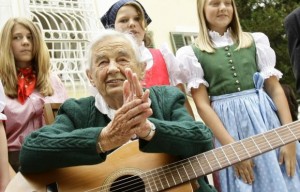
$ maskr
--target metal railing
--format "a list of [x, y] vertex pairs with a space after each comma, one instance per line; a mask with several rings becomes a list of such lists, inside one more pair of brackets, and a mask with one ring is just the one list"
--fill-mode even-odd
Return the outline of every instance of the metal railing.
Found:
[[56, 73], [62, 80], [69, 92], [69, 97], [80, 97], [88, 94], [88, 81], [85, 74], [85, 51], [90, 39], [102, 29], [94, 1], [76, 0], [30, 0], [29, 8], [32, 19], [41, 29], [50, 52], [52, 71]]

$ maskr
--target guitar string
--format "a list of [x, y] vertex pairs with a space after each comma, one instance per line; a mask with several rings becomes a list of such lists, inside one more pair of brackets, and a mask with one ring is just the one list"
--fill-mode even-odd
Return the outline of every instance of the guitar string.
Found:
[[[256, 146], [252, 147], [246, 147], [245, 149], [244, 145], [240, 146], [237, 146], [239, 150], [238, 153], [242, 155], [239, 156], [249, 156], [249, 153], [255, 155], [255, 152], [257, 152], [257, 146], [260, 146], [259, 149], [261, 149], [266, 152], [261, 146], [261, 142], [262, 143], [266, 145], [262, 146], [264, 147], [271, 150], [274, 148], [278, 148], [274, 146], [274, 147], [269, 148], [271, 142], [272, 143], [276, 144], [281, 144], [282, 142], [277, 143], [278, 139], [277, 141], [278, 136], [276, 135], [276, 139], [273, 135], [271, 138], [271, 139], [266, 140], [263, 136], [271, 133], [266, 133], [258, 136], [260, 137], [256, 137], [260, 140], [256, 140]], [[225, 163], [229, 161], [227, 160], [232, 158], [220, 151], [224, 148], [228, 146], [224, 146], [221, 148], [216, 148], [214, 151], [216, 152], [210, 151], [208, 152], [213, 154], [214, 155], [220, 152], [226, 156], [224, 157], [228, 157], [225, 162]], [[213, 158], [212, 161], [211, 165], [214, 167], [217, 167], [216, 164], [219, 165], [224, 163], [225, 158], [219, 158], [224, 161], [218, 161], [217, 158]], [[244, 139], [242, 143], [241, 141], [235, 143], [235, 145], [240, 145], [252, 139], [250, 138], [246, 138], [248, 139]], [[282, 134], [286, 134], [281, 136], [283, 138], [288, 136], [289, 139], [291, 135], [291, 134], [285, 132]], [[239, 152], [242, 150], [244, 150], [243, 154]], [[279, 132], [283, 130], [281, 130], [276, 131]], [[294, 134], [294, 139], [292, 140], [295, 140], [295, 136]], [[277, 134], [276, 133], [275, 132], [273, 134]], [[275, 143], [274, 142], [274, 138], [275, 139]], [[253, 144], [252, 140], [251, 143]], [[234, 157], [236, 157], [235, 154]]]
[[[256, 147], [254, 148], [256, 149]], [[254, 150], [256, 151], [258, 150]], [[290, 135], [290, 134], [289, 133], [289, 135]], [[265, 143], [265, 142], [264, 141], [264, 143]]]
[[[289, 133], [288, 135], [290, 135]], [[264, 143], [265, 143], [265, 142], [264, 141]], [[255, 146], [255, 148], [256, 148], [256, 147]], [[256, 149], [256, 151], [257, 151], [257, 150]]]
[[[154, 181], [147, 182], [135, 187], [141, 187], [145, 186], [147, 188], [151, 188], [151, 192], [153, 187], [156, 190], [158, 187], [155, 180], [156, 180], [163, 175], [165, 179], [168, 183], [166, 186], [169, 186], [169, 183], [174, 183], [175, 185], [174, 186], [182, 183], [180, 182], [176, 184], [176, 182], [174, 178], [173, 177], [173, 182], [168, 182], [168, 178], [165, 176], [168, 174], [172, 174], [172, 171], [172, 170], [176, 170], [179, 172], [185, 172], [184, 167], [191, 163], [192, 164], [198, 164], [198, 165], [201, 169], [197, 169], [194, 171], [201, 174], [199, 174], [194, 176], [195, 178], [212, 172], [215, 171], [210, 168], [211, 167], [206, 165], [204, 166], [203, 167], [197, 159], [201, 156], [204, 156], [204, 154], [213, 153], [212, 151], [207, 151], [207, 152], [199, 154], [190, 158], [178, 161], [165, 166], [160, 167], [162, 168], [157, 168], [150, 171], [135, 175], [134, 175], [130, 177], [116, 182], [117, 183], [121, 183], [114, 186], [114, 188], [118, 188], [115, 190], [119, 190], [123, 188], [121, 187], [120, 189], [120, 185], [124, 186], [124, 181], [134, 177], [138, 177], [140, 176], [143, 180], [144, 176], [142, 175], [146, 175], [145, 178], [150, 177], [152, 174], [152, 179], [150, 179]], [[284, 132], [282, 133], [286, 135], [282, 135], [279, 137], [282, 137], [285, 141], [284, 137], [290, 138], [292, 134], [290, 132], [286, 132], [286, 130], [296, 128], [297, 125], [292, 125], [296, 123], [291, 123], [293, 124], [289, 124], [285, 125], [287, 128], [282, 127], [265, 132], [261, 134], [255, 135], [254, 136], [232, 143], [235, 145], [240, 143], [241, 142], [246, 142], [246, 140], [250, 140], [253, 137], [256, 139], [261, 138], [263, 135], [272, 134], [269, 139], [256, 144], [258, 146], [252, 146], [246, 149], [250, 154], [254, 152], [257, 152], [257, 148], [261, 143], [265, 144], [274, 143], [274, 146], [281, 145], [285, 145], [281, 142], [282, 141], [277, 139], [279, 135], [275, 133], [278, 132]], [[219, 167], [215, 165], [222, 165], [223, 161], [221, 162], [214, 158], [209, 162], [202, 162], [202, 163], [210, 165], [213, 167]], [[132, 183], [134, 184], [126, 185], [126, 187], [127, 187], [131, 185], [137, 185], [132, 182], [137, 181], [139, 182], [137, 183], [141, 183], [139, 178], [138, 178], [131, 180], [128, 182], [126, 181], [125, 184]], [[100, 189], [106, 190], [109, 189], [111, 185], [107, 184], [108, 185], [101, 186], [94, 189], [91, 190]], [[292, 132], [294, 135], [298, 135], [300, 138], [300, 130], [296, 129], [295, 129], [296, 131], [293, 130]], [[229, 159], [237, 156], [233, 153], [230, 153], [234, 155], [230, 157], [230, 156], [225, 154], [223, 155]], [[219, 148], [224, 148], [229, 146], [227, 145], [214, 149], [217, 150], [222, 150]], [[235, 152], [239, 153], [243, 150], [245, 153], [245, 149], [240, 149]], [[167, 167], [171, 171], [167, 172], [163, 172]], [[228, 160], [224, 158], [221, 158], [221, 160], [225, 160], [225, 163], [228, 163]], [[202, 171], [202, 169], [207, 170], [208, 170], [206, 173]], [[162, 182], [161, 185], [163, 187], [165, 186]], [[275, 138], [275, 143], [270, 140], [274, 140]], [[189, 179], [189, 175], [185, 176]], [[111, 190], [109, 190], [113, 192], [115, 189]], [[247, 159], [247, 155], [244, 160]], [[162, 169], [159, 172], [158, 169]], [[293, 139], [293, 141], [298, 139], [296, 138], [297, 139]], [[156, 171], [156, 173], [152, 172]], [[194, 179], [192, 175], [192, 179]], [[181, 177], [180, 175], [177, 176]], [[168, 187], [163, 188], [164, 189]], [[277, 148], [279, 147], [274, 147]], [[266, 152], [268, 151], [263, 151]], [[183, 162], [186, 161], [188, 162]], [[195, 162], [190, 162], [193, 161]]]

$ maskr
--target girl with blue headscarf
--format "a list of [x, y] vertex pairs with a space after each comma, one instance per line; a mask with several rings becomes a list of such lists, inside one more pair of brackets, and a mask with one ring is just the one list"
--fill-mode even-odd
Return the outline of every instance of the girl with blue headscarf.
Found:
[[113, 4], [107, 12], [101, 18], [102, 25], [106, 28], [113, 28], [118, 31], [130, 33], [134, 36], [138, 43], [146, 65], [145, 67], [146, 69], [143, 85], [148, 88], [155, 85], [173, 85], [176, 83], [172, 82], [172, 74], [175, 70], [177, 66], [177, 62], [174, 56], [167, 47], [164, 45], [160, 50], [156, 49], [148, 49], [147, 47], [151, 46], [151, 41], [147, 34], [146, 27], [151, 23], [151, 19], [142, 5], [138, 1], [132, 0], [121, 0]]
[[[152, 86], [169, 85], [177, 85], [181, 90], [185, 92], [184, 84], [177, 84], [177, 79], [175, 73], [181, 72], [178, 67], [178, 62], [176, 58], [166, 45], [164, 45], [159, 49], [148, 48], [151, 44], [151, 39], [148, 37], [146, 29], [149, 24], [151, 23], [151, 19], [144, 8], [141, 3], [135, 0], [119, 0], [111, 6], [107, 12], [101, 17], [101, 22], [105, 28], [113, 28], [118, 31], [122, 32], [126, 32], [132, 34], [135, 38], [139, 46], [143, 59], [145, 63], [145, 70], [144, 79], [142, 84], [146, 89]], [[185, 105], [188, 110], [190, 114], [194, 115], [191, 108], [187, 100]]]

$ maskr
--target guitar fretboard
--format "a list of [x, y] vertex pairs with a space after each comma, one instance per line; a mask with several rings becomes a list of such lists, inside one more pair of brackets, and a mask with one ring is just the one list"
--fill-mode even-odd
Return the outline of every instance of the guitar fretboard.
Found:
[[145, 191], [161, 191], [199, 177], [227, 167], [239, 162], [256, 156], [274, 149], [299, 139], [300, 135], [299, 120], [264, 133], [253, 136], [209, 151], [166, 166], [143, 173], [141, 176], [145, 182]]

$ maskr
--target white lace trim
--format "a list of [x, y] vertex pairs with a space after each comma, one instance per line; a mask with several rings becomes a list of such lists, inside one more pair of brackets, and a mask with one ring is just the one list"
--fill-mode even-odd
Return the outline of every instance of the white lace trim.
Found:
[[264, 67], [263, 70], [262, 68], [260, 72], [264, 79], [266, 79], [272, 76], [276, 76], [278, 80], [279, 79], [282, 78], [283, 74], [278, 70], [272, 67], [268, 66]]
[[229, 45], [232, 45], [234, 43], [231, 37], [230, 33], [230, 29], [226, 29], [228, 30], [222, 35], [221, 35], [217, 32], [213, 31], [209, 31], [209, 34], [215, 47], [218, 48], [216, 47], [221, 47]]
[[187, 87], [187, 93], [191, 94], [189, 93], [191, 93], [191, 88], [195, 88], [195, 89], [199, 88], [201, 84], [205, 85], [206, 87], [210, 87], [209, 86], [208, 82], [203, 79], [199, 79], [200, 78], [196, 79], [192, 79], [188, 82]]

